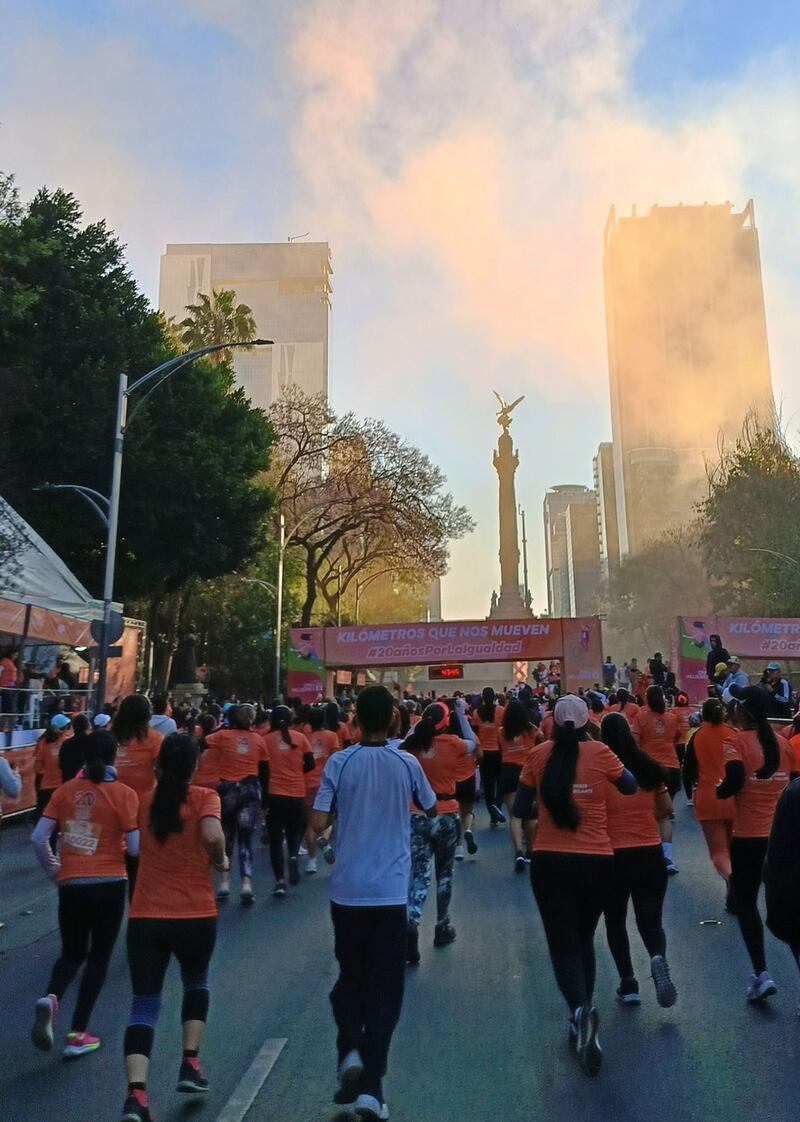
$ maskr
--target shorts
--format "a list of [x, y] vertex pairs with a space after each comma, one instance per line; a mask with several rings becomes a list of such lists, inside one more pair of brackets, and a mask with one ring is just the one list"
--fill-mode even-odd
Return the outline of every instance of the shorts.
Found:
[[515, 793], [519, 784], [522, 769], [522, 765], [518, 765], [504, 762], [501, 767], [499, 786], [499, 791], [501, 796], [509, 795]]
[[308, 807], [313, 808], [314, 802], [319, 790], [319, 785], [306, 790], [305, 798], [305, 802]]
[[670, 797], [674, 799], [677, 794], [681, 789], [682, 785], [682, 773], [680, 768], [666, 768], [667, 775], [666, 784]]
[[455, 792], [455, 796], [460, 805], [467, 804], [474, 804], [476, 800], [477, 790], [476, 777], [474, 776], [456, 783]]

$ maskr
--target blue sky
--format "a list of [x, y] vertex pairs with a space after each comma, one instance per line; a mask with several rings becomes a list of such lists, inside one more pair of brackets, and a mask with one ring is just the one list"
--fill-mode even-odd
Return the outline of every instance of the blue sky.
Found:
[[795, 79], [800, 48], [800, 8], [788, 3], [635, 3], [630, 0], [459, 0], [404, 0], [299, 0], [280, 2], [189, 0], [6, 0], [0, 54], [0, 169], [14, 171], [25, 195], [44, 183], [72, 188], [92, 219], [104, 215], [127, 245], [132, 268], [149, 297], [157, 298], [158, 259], [167, 241], [281, 240], [306, 230], [331, 242], [334, 260], [331, 386], [333, 403], [383, 417], [442, 464], [456, 497], [475, 513], [479, 530], [455, 548], [443, 596], [450, 616], [484, 615], [497, 580], [496, 487], [490, 453], [496, 437], [492, 391], [527, 394], [513, 428], [520, 448], [519, 497], [527, 508], [535, 606], [544, 607], [541, 501], [547, 485], [590, 481], [592, 453], [610, 435], [602, 297], [602, 231], [608, 207], [731, 200], [739, 208], [753, 195], [761, 238], [774, 383], [788, 419], [800, 417], [797, 325], [800, 180], [800, 97]]

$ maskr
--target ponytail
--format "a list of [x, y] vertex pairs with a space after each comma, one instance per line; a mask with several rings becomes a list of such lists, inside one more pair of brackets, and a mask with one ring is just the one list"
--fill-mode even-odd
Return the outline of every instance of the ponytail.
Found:
[[432, 703], [426, 707], [419, 721], [411, 733], [404, 742], [403, 747], [407, 750], [417, 753], [427, 751], [431, 747], [434, 738], [440, 726], [447, 716], [447, 710], [445, 706], [439, 703]]
[[646, 698], [647, 706], [654, 712], [658, 714], [664, 714], [666, 710], [666, 703], [664, 693], [660, 685], [652, 685], [647, 688]]
[[757, 721], [756, 728], [758, 739], [764, 755], [764, 765], [755, 773], [757, 779], [770, 779], [777, 770], [780, 762], [780, 750], [776, 734], [765, 716], [760, 716]]
[[503, 719], [503, 731], [505, 739], [512, 742], [518, 736], [531, 732], [533, 726], [528, 709], [520, 700], [512, 699], [506, 706]]
[[85, 778], [95, 784], [101, 784], [105, 779], [107, 766], [113, 763], [116, 753], [116, 741], [110, 733], [100, 730], [96, 730], [83, 738], [83, 747], [84, 761], [83, 770]]
[[585, 730], [577, 729], [571, 720], [562, 725], [555, 725], [552, 750], [544, 770], [540, 784], [540, 794], [557, 827], [573, 831], [577, 830], [581, 820], [580, 812], [573, 798], [573, 789], [581, 740], [585, 739]]
[[622, 687], [617, 690], [615, 701], [615, 704], [618, 706], [619, 712], [624, 713], [626, 707], [631, 701], [631, 696], [628, 690]]
[[272, 710], [270, 721], [271, 732], [280, 731], [284, 742], [290, 746], [294, 746], [290, 733], [290, 726], [293, 718], [291, 710], [287, 706], [279, 705]]
[[640, 788], [649, 791], [658, 789], [667, 779], [666, 771], [641, 749], [637, 744], [625, 716], [619, 713], [612, 713], [605, 716], [601, 724], [600, 739], [619, 758], [622, 763], [635, 777]]
[[478, 707], [478, 715], [480, 720], [484, 722], [490, 722], [494, 720], [496, 700], [496, 696], [494, 690], [490, 687], [485, 687], [482, 692], [482, 699]]
[[162, 743], [158, 757], [159, 777], [150, 810], [149, 823], [150, 829], [156, 840], [163, 844], [170, 835], [183, 832], [181, 808], [187, 802], [190, 782], [198, 761], [198, 748], [196, 740], [190, 733], [175, 733], [167, 736]]

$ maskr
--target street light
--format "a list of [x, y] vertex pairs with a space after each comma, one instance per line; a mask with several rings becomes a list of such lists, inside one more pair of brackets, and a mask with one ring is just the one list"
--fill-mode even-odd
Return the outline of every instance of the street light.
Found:
[[[99, 657], [99, 668], [96, 705], [98, 709], [104, 704], [107, 672], [107, 657], [115, 568], [124, 441], [128, 427], [148, 397], [176, 372], [198, 359], [223, 350], [241, 347], [272, 345], [272, 341], [259, 339], [249, 342], [236, 342], [210, 345], [170, 359], [142, 376], [129, 387], [127, 374], [123, 372], [119, 375], [114, 433], [111, 487], [110, 496], [106, 499], [107, 515], [107, 542], [103, 597], [103, 616]], [[149, 387], [128, 418], [127, 414], [128, 400], [134, 393], [149, 383]]]
[[770, 549], [761, 547], [743, 547], [743, 550], [747, 552], [757, 552], [771, 555], [786, 561], [800, 569], [800, 561], [784, 553]]

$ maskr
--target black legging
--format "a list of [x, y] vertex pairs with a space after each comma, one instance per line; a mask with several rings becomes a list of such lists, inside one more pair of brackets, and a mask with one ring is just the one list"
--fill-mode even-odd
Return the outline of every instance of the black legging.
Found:
[[541, 914], [557, 984], [571, 1012], [591, 1003], [595, 980], [594, 932], [612, 889], [614, 857], [534, 851], [530, 872], [533, 890]]
[[662, 924], [662, 912], [668, 878], [662, 850], [660, 845], [619, 849], [614, 854], [614, 878], [611, 894], [604, 910], [606, 931], [609, 946], [621, 979], [632, 979], [634, 974], [626, 925], [628, 902], [632, 898], [637, 928], [650, 957], [666, 954], [666, 939]]
[[86, 961], [71, 1025], [72, 1032], [82, 1033], [86, 1031], [92, 1011], [104, 983], [110, 959], [121, 924], [125, 907], [126, 881], [122, 880], [102, 881], [96, 884], [64, 885], [59, 887], [58, 918], [62, 941], [62, 953], [53, 968], [47, 992], [55, 995], [60, 1001], [82, 965]]
[[767, 851], [768, 838], [734, 838], [731, 843], [731, 887], [736, 908], [737, 918], [744, 941], [753, 966], [754, 973], [759, 974], [766, 970], [763, 923], [758, 908], [758, 896], [762, 881], [762, 873]]
[[479, 766], [483, 791], [487, 809], [498, 806], [501, 802], [500, 787], [500, 776], [502, 768], [502, 755], [500, 751], [489, 750], [484, 752]]
[[304, 798], [275, 795], [270, 795], [268, 799], [268, 814], [266, 820], [266, 825], [269, 843], [271, 865], [276, 880], [285, 880], [285, 874], [283, 850], [283, 839], [285, 833], [290, 858], [297, 856], [306, 828], [306, 807]]

